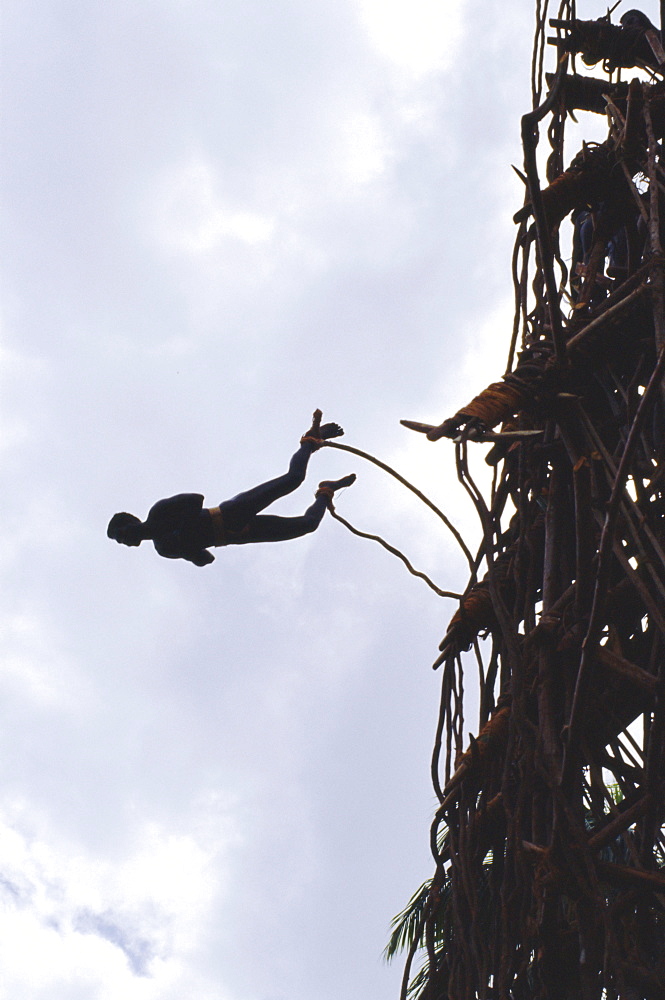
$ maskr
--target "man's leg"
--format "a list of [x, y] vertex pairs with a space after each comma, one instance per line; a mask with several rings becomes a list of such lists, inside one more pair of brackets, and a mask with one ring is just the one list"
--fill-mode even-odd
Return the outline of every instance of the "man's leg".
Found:
[[320, 424], [321, 412], [317, 410], [314, 415], [313, 425], [304, 437], [297, 452], [292, 456], [287, 473], [242, 493], [229, 500], [222, 502], [219, 506], [223, 516], [225, 525], [231, 530], [239, 530], [254, 516], [280, 498], [290, 493], [304, 482], [310, 455], [320, 447], [320, 441], [343, 435], [343, 429], [334, 423]]
[[338, 480], [321, 483], [314, 502], [301, 517], [284, 517], [272, 515], [256, 515], [251, 518], [240, 536], [236, 539], [230, 540], [229, 544], [239, 544], [288, 540], [300, 537], [315, 530], [319, 525], [335, 491], [344, 487], [352, 485], [356, 478], [353, 474]]

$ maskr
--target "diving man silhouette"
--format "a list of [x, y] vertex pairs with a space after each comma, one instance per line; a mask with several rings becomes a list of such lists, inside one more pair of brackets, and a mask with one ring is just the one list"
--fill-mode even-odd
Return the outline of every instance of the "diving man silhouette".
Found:
[[213, 562], [216, 557], [208, 550], [212, 547], [293, 539], [316, 530], [336, 490], [351, 485], [357, 477], [353, 474], [338, 480], [320, 482], [314, 502], [300, 517], [284, 517], [259, 513], [278, 499], [292, 492], [304, 481], [310, 457], [325, 441], [343, 434], [342, 428], [336, 423], [321, 424], [322, 411], [315, 410], [311, 427], [301, 439], [300, 446], [292, 458], [286, 473], [210, 508], [203, 507], [204, 495], [187, 493], [160, 500], [151, 508], [145, 521], [125, 512], [115, 514], [108, 523], [107, 536], [129, 547], [138, 546], [144, 540], [152, 540], [159, 555], [168, 558], [183, 558], [200, 567]]

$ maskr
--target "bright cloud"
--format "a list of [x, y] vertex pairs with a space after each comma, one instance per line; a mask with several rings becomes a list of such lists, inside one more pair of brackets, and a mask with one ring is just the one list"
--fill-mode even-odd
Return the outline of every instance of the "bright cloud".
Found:
[[[132, 852], [114, 862], [97, 859], [69, 844], [57, 844], [27, 834], [17, 823], [0, 820], [0, 961], [5, 989], [16, 985], [15, 996], [43, 997], [58, 984], [69, 984], [68, 996], [135, 1000], [194, 995], [222, 1000], [223, 993], [192, 972], [189, 960], [199, 947], [203, 928], [220, 893], [220, 856], [232, 838], [225, 820], [210, 817], [199, 826], [200, 837], [167, 830], [155, 823], [144, 825]], [[22, 812], [15, 804], [7, 812]]]
[[0, 621], [0, 687], [19, 690], [35, 703], [52, 705], [59, 704], [64, 705], [75, 700], [80, 701], [82, 693], [80, 689], [76, 691], [76, 700], [71, 695], [71, 670], [66, 658], [58, 652], [50, 624], [44, 621], [35, 610], [26, 610], [18, 613], [5, 615]]
[[405, 70], [416, 76], [424, 75], [430, 72], [450, 68], [457, 54], [457, 46], [462, 34], [463, 4], [448, 4], [435, 0], [359, 0], [361, 17], [373, 46], [383, 55]]
[[226, 241], [234, 241], [251, 246], [264, 243], [270, 239], [274, 230], [274, 222], [263, 215], [240, 207], [226, 205], [219, 193], [219, 185], [212, 164], [197, 156], [184, 165], [167, 170], [157, 188], [154, 211], [157, 234], [161, 242], [170, 249], [191, 254], [205, 254], [214, 250]]
[[357, 112], [346, 117], [341, 128], [341, 147], [340, 166], [348, 181], [353, 184], [364, 184], [374, 180], [382, 174], [386, 168], [390, 152], [390, 148], [380, 121], [376, 117], [364, 112]]

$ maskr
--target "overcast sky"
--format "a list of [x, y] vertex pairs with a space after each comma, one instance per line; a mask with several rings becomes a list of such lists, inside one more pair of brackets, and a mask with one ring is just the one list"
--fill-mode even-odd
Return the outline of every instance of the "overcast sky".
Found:
[[[145, 516], [153, 501], [183, 491], [202, 492], [209, 506], [284, 470], [316, 406], [347, 429], [345, 441], [391, 464], [432, 497], [477, 544], [479, 530], [455, 480], [451, 445], [430, 443], [399, 426], [400, 418], [439, 422], [502, 373], [511, 335], [513, 215], [524, 197], [510, 163], [520, 164], [519, 116], [530, 108], [531, 0], [498, 5], [403, 0], [112, 0], [5, 0], [3, 33], [3, 124], [2, 555], [0, 782], [0, 997], [43, 1000], [382, 1000], [397, 996], [402, 969], [381, 961], [391, 919], [431, 870], [427, 834], [435, 801], [428, 777], [440, 678], [429, 669], [455, 604], [437, 596], [380, 546], [352, 535], [330, 517], [308, 538], [272, 545], [219, 549], [211, 567], [160, 559], [149, 542], [132, 551], [105, 538], [107, 519], [119, 509]], [[312, 457], [308, 482], [274, 512], [302, 514], [319, 480], [356, 471], [357, 483], [338, 497], [337, 510], [359, 528], [381, 535], [448, 590], [465, 587], [465, 562], [440, 521], [408, 492], [360, 458], [326, 448]], [[600, 16], [606, 6], [589, 0], [579, 16]], [[656, 20], [656, 1], [642, 6]]]

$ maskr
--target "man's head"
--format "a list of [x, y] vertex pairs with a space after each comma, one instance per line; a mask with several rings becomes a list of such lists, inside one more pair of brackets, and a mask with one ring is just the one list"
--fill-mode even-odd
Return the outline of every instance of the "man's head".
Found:
[[620, 19], [620, 23], [623, 27], [630, 28], [637, 28], [643, 31], [655, 28], [648, 18], [641, 10], [633, 9], [624, 13]]
[[110, 521], [107, 530], [108, 537], [113, 539], [120, 543], [130, 546], [139, 546], [143, 538], [142, 529], [142, 522], [134, 515], [124, 512], [114, 514]]

